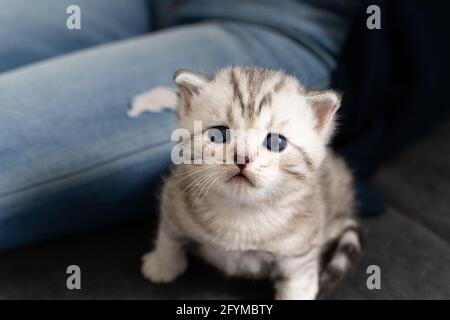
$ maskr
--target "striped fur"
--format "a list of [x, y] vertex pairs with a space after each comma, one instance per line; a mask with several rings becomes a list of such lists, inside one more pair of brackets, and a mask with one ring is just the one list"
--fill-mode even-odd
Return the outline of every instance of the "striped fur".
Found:
[[[227, 274], [271, 278], [275, 284], [277, 299], [314, 299], [319, 291], [332, 285], [348, 270], [355, 255], [362, 249], [356, 233], [357, 224], [352, 218], [354, 199], [352, 177], [344, 162], [326, 147], [333, 132], [335, 114], [339, 106], [339, 97], [332, 91], [308, 91], [293, 77], [281, 71], [244, 67], [230, 67], [221, 70], [211, 77], [183, 70], [175, 74], [174, 79], [180, 93], [178, 110], [180, 127], [187, 129], [196, 141], [191, 159], [204, 159], [206, 150], [212, 150], [212, 154], [222, 154], [222, 158], [213, 164], [178, 165], [167, 180], [162, 194], [161, 219], [155, 249], [144, 257], [142, 272], [150, 281], [167, 282], [174, 279], [185, 270], [187, 263], [185, 251], [194, 246], [198, 255]], [[215, 144], [207, 138], [208, 127], [219, 125], [241, 131], [225, 144]], [[276, 133], [286, 137], [287, 148], [279, 153], [263, 148], [265, 136]], [[194, 121], [202, 121], [205, 127], [200, 138], [194, 135]], [[226, 159], [248, 159], [245, 171], [236, 163], [226, 163]], [[244, 172], [244, 177], [235, 178], [239, 172]], [[251, 137], [252, 129], [257, 133]]]

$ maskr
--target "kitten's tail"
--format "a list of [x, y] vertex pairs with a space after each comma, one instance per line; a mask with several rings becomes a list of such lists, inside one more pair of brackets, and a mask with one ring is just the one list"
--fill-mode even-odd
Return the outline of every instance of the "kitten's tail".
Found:
[[361, 230], [354, 221], [351, 225], [346, 227], [335, 239], [330, 242], [322, 256], [322, 267], [319, 280], [319, 284], [320, 292], [325, 292], [335, 287], [336, 284], [343, 278], [346, 273], [352, 266], [354, 262], [359, 255], [362, 247], [361, 240]]

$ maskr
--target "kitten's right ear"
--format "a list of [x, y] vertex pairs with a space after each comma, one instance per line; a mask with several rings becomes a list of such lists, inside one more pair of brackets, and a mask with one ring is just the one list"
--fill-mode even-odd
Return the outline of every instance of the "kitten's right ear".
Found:
[[174, 74], [173, 79], [176, 84], [183, 101], [180, 103], [185, 104], [186, 109], [190, 109], [190, 105], [188, 102], [194, 95], [198, 95], [201, 89], [209, 80], [207, 76], [195, 73], [184, 69], [179, 69]]

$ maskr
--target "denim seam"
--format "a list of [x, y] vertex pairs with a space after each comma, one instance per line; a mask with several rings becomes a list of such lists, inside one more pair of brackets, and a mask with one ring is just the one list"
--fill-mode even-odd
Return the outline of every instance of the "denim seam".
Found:
[[[235, 25], [239, 26], [240, 24], [247, 25], [251, 27], [255, 27], [267, 32], [277, 35], [288, 40], [294, 44], [298, 46], [303, 46], [311, 55], [316, 57], [322, 64], [328, 66], [331, 71], [333, 69], [333, 65], [330, 64], [330, 61], [319, 52], [321, 48], [320, 46], [311, 45], [311, 43], [308, 43], [301, 39], [296, 38], [291, 34], [275, 26], [262, 23], [257, 23], [249, 21], [232, 21], [217, 19], [206, 19], [198, 23], [207, 22], [223, 22], [217, 24], [220, 25], [226, 30], [227, 25]], [[334, 56], [324, 48], [323, 51], [332, 56]], [[309, 35], [305, 37], [313, 40], [310, 42], [314, 43], [313, 39]], [[233, 30], [228, 29], [228, 33], [234, 33]], [[335, 56], [334, 58], [335, 62], [337, 59]]]
[[75, 177], [96, 169], [107, 165], [117, 161], [131, 157], [137, 154], [148, 151], [149, 149], [156, 148], [168, 143], [170, 142], [164, 141], [159, 141], [130, 151], [110, 158], [108, 159], [77, 170], [47, 179], [42, 181], [16, 188], [11, 190], [7, 190], [0, 193], [0, 199], [8, 197], [18, 193], [24, 192], [51, 184], [57, 182]]
[[[289, 41], [298, 46], [303, 45], [305, 49], [310, 53], [308, 54], [314, 55], [314, 50], [309, 46], [305, 44], [301, 41], [292, 37], [292, 36], [283, 33], [275, 28], [262, 24], [258, 24], [246, 22], [239, 22], [239, 24], [244, 24], [248, 25], [252, 27], [257, 27], [263, 31], [271, 33], [282, 37]], [[238, 38], [238, 41], [245, 43], [245, 37], [243, 37], [229, 26], [233, 26], [238, 25], [238, 22], [218, 21], [210, 20], [213, 22], [221, 22], [216, 24], [232, 36]], [[318, 79], [313, 83], [307, 86], [313, 88], [325, 88], [330, 86], [329, 82], [325, 76], [324, 78]], [[328, 63], [323, 57], [319, 57], [320, 55], [316, 53], [315, 56], [320, 60], [322, 64], [329, 66], [332, 72], [336, 69], [331, 66]], [[209, 21], [201, 21], [207, 23]]]

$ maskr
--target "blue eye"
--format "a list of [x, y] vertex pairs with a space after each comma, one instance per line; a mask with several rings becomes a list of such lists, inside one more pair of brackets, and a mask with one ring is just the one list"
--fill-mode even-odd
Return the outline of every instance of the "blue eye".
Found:
[[281, 135], [269, 133], [266, 138], [264, 142], [265, 147], [269, 150], [275, 152], [280, 152], [284, 150], [286, 148], [287, 144], [286, 138]]
[[208, 129], [208, 135], [211, 142], [218, 143], [227, 143], [230, 139], [230, 134], [228, 128], [224, 126], [215, 126]]

